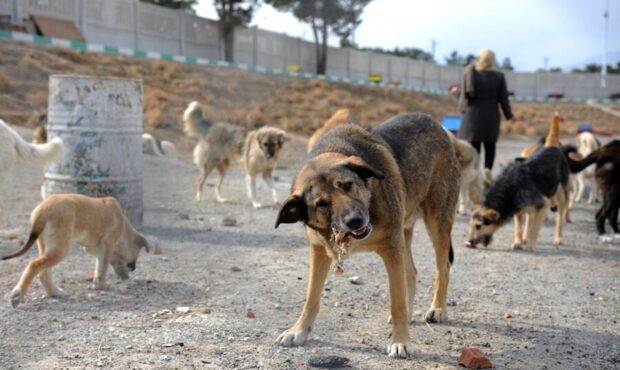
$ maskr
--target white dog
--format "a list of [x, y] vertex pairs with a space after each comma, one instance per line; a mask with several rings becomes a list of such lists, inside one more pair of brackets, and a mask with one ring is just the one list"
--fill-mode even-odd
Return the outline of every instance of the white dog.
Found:
[[60, 138], [56, 137], [44, 144], [31, 144], [27, 142], [14, 130], [0, 118], [0, 188], [3, 183], [9, 176], [10, 171], [19, 160], [37, 163], [47, 163], [61, 156], [64, 148], [63, 142]]
[[461, 170], [460, 192], [459, 199], [458, 214], [466, 214], [467, 204], [468, 198], [475, 207], [481, 204], [486, 184], [485, 178], [489, 176], [484, 173], [481, 167], [481, 162], [480, 155], [470, 143], [455, 137], [453, 142]]
[[461, 174], [459, 199], [457, 213], [464, 215], [467, 213], [467, 204], [469, 199], [474, 208], [481, 204], [485, 189], [489, 187], [492, 180], [490, 172], [486, 173], [482, 171], [480, 154], [476, 150], [470, 143], [464, 140], [456, 138], [451, 132], [444, 127], [450, 138], [454, 147], [459, 164]]
[[142, 133], [143, 148], [144, 152], [149, 154], [153, 153], [155, 155], [159, 157], [165, 157], [175, 159], [178, 157], [178, 152], [175, 146], [172, 142], [165, 140], [159, 140], [154, 137], [148, 133]]
[[[579, 202], [582, 200], [584, 191], [586, 187], [586, 183], [589, 183], [590, 192], [588, 199], [588, 204], [592, 204], [598, 200], [598, 191], [595, 179], [594, 180], [595, 165], [593, 164], [577, 174], [576, 177], [576, 187], [573, 199], [574, 202]], [[600, 143], [591, 132], [582, 132], [577, 137], [578, 150], [579, 154], [585, 158], [593, 151], [600, 147]]]

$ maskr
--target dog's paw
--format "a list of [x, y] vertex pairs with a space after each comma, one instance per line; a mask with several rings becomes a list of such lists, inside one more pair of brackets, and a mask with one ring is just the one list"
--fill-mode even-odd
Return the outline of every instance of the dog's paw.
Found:
[[462, 215], [466, 215], [467, 213], [466, 207], [464, 206], [459, 206], [458, 211], [457, 209], [457, 214]]
[[553, 245], [558, 246], [562, 244], [562, 238], [556, 238], [558, 237], [554, 238]]
[[196, 192], [196, 196], [195, 198], [197, 202], [201, 202], [202, 198], [202, 195], [199, 191], [197, 194]]
[[14, 289], [11, 293], [9, 299], [10, 302], [13, 308], [14, 307], [15, 308], [22, 300], [23, 299], [23, 295], [21, 293], [18, 289]]
[[94, 280], [92, 284], [91, 285], [91, 289], [96, 290], [108, 290], [109, 286], [106, 282], [99, 280]]
[[425, 313], [423, 317], [426, 322], [429, 323], [439, 323], [443, 321], [447, 320], [448, 316], [447, 313], [447, 309], [443, 308], [431, 308]]
[[289, 329], [278, 336], [276, 340], [276, 344], [286, 347], [292, 347], [301, 346], [305, 343], [309, 333], [308, 331], [301, 331], [293, 329]]
[[614, 236], [612, 235], [599, 235], [599, 242], [605, 244], [609, 244], [613, 243], [614, 239]]
[[226, 203], [230, 201], [226, 198], [220, 197], [215, 198], [217, 199], [217, 202], [222, 203]]
[[68, 294], [61, 289], [59, 288], [55, 288], [51, 293], [47, 295], [49, 298], [60, 299], [64, 299], [68, 298]]
[[390, 342], [387, 347], [387, 355], [392, 358], [397, 358], [406, 359], [413, 355], [413, 347], [410, 341], [404, 341], [400, 342]]
[[523, 248], [523, 243], [519, 242], [513, 242], [512, 244], [512, 248], [515, 250], [522, 250]]

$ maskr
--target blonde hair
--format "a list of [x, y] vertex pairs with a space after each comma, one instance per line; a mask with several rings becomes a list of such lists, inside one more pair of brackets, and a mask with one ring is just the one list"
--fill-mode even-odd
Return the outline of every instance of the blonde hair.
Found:
[[474, 68], [478, 71], [488, 71], [496, 69], [496, 60], [495, 55], [493, 51], [489, 49], [483, 49], [479, 54]]

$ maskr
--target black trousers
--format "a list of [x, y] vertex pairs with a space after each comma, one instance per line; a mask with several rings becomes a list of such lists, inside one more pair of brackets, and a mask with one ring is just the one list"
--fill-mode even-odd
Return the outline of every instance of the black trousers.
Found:
[[494, 162], [496, 149], [496, 144], [493, 142], [471, 142], [472, 145], [477, 151], [479, 154], [481, 151], [481, 144], [484, 144], [485, 158], [484, 164], [485, 168], [491, 170]]

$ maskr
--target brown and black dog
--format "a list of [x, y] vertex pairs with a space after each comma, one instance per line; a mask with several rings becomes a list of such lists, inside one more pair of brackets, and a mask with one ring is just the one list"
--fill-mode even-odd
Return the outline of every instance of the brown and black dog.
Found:
[[297, 323], [279, 336], [277, 342], [283, 346], [298, 346], [304, 344], [312, 328], [319, 309], [320, 294], [332, 262], [336, 271], [341, 270], [343, 261], [349, 254], [360, 251], [376, 252], [382, 259], [388, 274], [391, 305], [392, 337], [386, 351], [390, 357], [406, 358], [412, 351], [409, 330], [413, 299], [416, 288], [416, 270], [410, 248], [414, 223], [418, 217], [422, 216], [434, 246], [437, 267], [433, 302], [424, 317], [428, 323], [447, 319], [446, 299], [450, 269], [453, 259], [451, 235], [459, 189], [459, 168], [453, 145], [448, 135], [440, 125], [427, 115], [418, 113], [398, 115], [371, 130], [355, 125], [340, 125], [331, 129], [320, 137], [308, 155], [308, 160], [295, 179], [291, 195], [284, 201], [275, 224], [303, 222], [311, 249], [310, 275], [306, 302]]
[[605, 221], [608, 221], [614, 233], [620, 236], [620, 228], [618, 224], [618, 218], [620, 206], [620, 140], [614, 140], [595, 150], [581, 161], [574, 161], [568, 155], [568, 160], [571, 172], [578, 172], [583, 170], [593, 163], [596, 163], [595, 176], [596, 181], [601, 193], [602, 199], [602, 204], [596, 214], [596, 225], [600, 240], [603, 242], [612, 242], [613, 236], [605, 236]]

